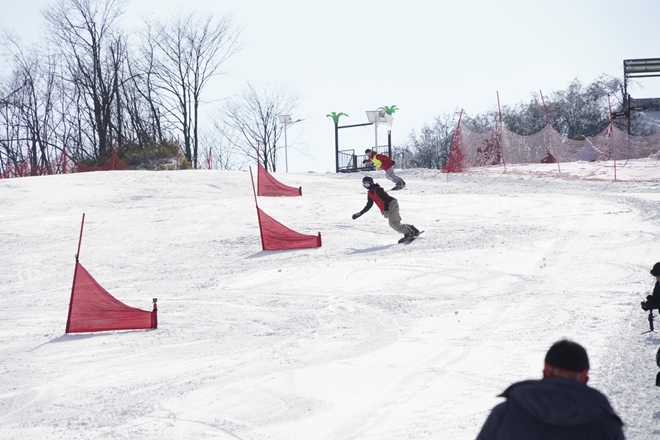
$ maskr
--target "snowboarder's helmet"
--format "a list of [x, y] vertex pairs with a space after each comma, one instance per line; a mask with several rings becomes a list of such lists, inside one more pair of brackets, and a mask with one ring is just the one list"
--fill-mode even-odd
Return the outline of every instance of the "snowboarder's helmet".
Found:
[[372, 151], [372, 149], [366, 149], [365, 152], [365, 154], [370, 154]]
[[371, 177], [367, 176], [365, 176], [362, 180], [362, 185], [366, 188], [370, 188], [374, 183], [373, 179]]

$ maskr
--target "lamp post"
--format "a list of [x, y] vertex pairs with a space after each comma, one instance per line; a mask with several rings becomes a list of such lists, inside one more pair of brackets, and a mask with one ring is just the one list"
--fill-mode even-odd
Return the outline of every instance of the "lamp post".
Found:
[[379, 125], [388, 128], [388, 154], [391, 158], [392, 154], [391, 149], [391, 130], [393, 119], [391, 115], [387, 114], [385, 110], [380, 109], [375, 111], [366, 111], [369, 122], [374, 124], [375, 128], [375, 142], [374, 149], [378, 150], [377, 149], [378, 145], [378, 129]]
[[293, 124], [302, 121], [302, 119], [299, 119], [295, 121], [292, 120], [291, 116], [287, 114], [288, 115], [280, 115], [278, 116], [279, 120], [283, 125], [284, 123], [285, 145], [285, 172], [289, 173], [288, 172], [288, 156], [287, 149], [288, 145], [287, 138], [287, 127], [289, 124]]

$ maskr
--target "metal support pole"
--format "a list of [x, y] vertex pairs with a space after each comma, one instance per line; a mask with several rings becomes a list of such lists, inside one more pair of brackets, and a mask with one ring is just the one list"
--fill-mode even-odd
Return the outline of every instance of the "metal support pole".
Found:
[[388, 155], [391, 159], [392, 157], [392, 149], [391, 134], [391, 130], [388, 130]]
[[630, 102], [631, 98], [629, 94], [628, 93], [626, 101], [627, 121], [627, 134], [631, 136], [631, 121]]
[[285, 144], [285, 172], [288, 173], [288, 156], [287, 149], [288, 145], [287, 140], [287, 127], [288, 123], [286, 121], [284, 124]]
[[336, 173], [339, 173], [339, 151], [338, 132], [338, 128], [339, 128], [337, 123], [335, 123], [335, 149], [336, 169]]

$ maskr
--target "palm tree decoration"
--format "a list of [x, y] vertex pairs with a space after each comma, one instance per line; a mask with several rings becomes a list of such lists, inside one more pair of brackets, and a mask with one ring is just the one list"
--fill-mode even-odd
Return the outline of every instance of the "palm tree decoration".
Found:
[[331, 117], [333, 120], [335, 125], [338, 125], [339, 119], [342, 116], [348, 116], [349, 115], [342, 112], [337, 113], [335, 112], [331, 112], [331, 113], [326, 115], [327, 117]]
[[377, 109], [380, 110], [384, 111], [387, 115], [392, 116], [398, 108], [396, 105], [391, 105], [393, 106], [384, 106]]

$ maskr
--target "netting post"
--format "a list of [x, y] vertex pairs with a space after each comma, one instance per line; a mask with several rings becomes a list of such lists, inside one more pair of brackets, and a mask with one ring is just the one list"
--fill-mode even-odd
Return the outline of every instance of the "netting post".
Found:
[[[118, 148], [118, 139], [116, 135], [114, 140], [113, 147], [113, 153], [111, 156], [112, 160], [110, 163], [111, 169], [109, 170], [115, 170], [116, 168], [116, 156]], [[105, 165], [105, 164], [106, 163], [102, 164]]]
[[616, 161], [614, 147], [614, 136], [612, 110], [611, 105], [610, 94], [608, 94], [608, 99], [609, 115], [610, 123], [608, 127], [608, 134], [611, 140], [610, 151], [613, 160], [614, 168], [614, 181], [618, 180], [617, 179], [616, 174]]
[[[553, 140], [554, 136], [553, 137], [551, 133], [550, 138], [550, 146], [558, 169], [558, 173], [561, 174], [561, 172], [559, 160], [554, 144]], [[546, 122], [552, 129], [551, 123], [549, 118], [549, 114], [544, 100], [544, 97], [541, 90], [539, 90], [546, 118]]]
[[506, 174], [506, 160], [504, 150], [504, 144], [503, 140], [504, 136], [503, 127], [502, 116], [500, 104], [499, 93], [500, 92], [496, 91], [497, 97], [498, 106], [499, 120], [499, 138], [500, 152], [502, 157], [502, 161], [504, 166], [504, 171]]
[[64, 134], [62, 137], [62, 174], [66, 174], [67, 164], [66, 146], [66, 142]]
[[616, 152], [614, 136], [613, 124], [614, 123], [610, 122], [609, 130], [610, 134], [611, 144], [610, 150], [612, 157], [613, 162], [614, 180], [615, 182], [617, 179], [616, 156]]
[[69, 333], [71, 317], [73, 302], [74, 291], [79, 262], [79, 257], [82, 237], [84, 225], [85, 213], [83, 213], [82, 218], [78, 245], [77, 249], [77, 253], [75, 255], [75, 260], [76, 262], [70, 298], [70, 301], [66, 326], [65, 333]]
[[157, 298], [153, 298], [153, 309], [151, 313], [151, 327], [152, 329], [156, 329], [158, 325], [158, 321], [157, 312], [158, 311], [157, 304]]
[[258, 216], [258, 220], [259, 226], [260, 236], [262, 244], [262, 250], [265, 250], [265, 243], [263, 235], [263, 233], [261, 225], [261, 216], [260, 211], [258, 206], [256, 189], [255, 187], [253, 175], [251, 167], [249, 167], [254, 198]]

